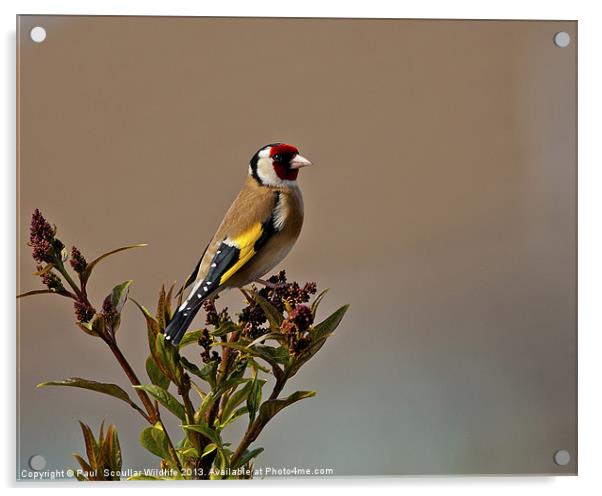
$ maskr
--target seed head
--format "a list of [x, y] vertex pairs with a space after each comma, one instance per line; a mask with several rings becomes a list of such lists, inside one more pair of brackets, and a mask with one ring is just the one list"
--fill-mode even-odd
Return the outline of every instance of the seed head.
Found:
[[74, 304], [74, 308], [76, 317], [79, 322], [86, 323], [90, 321], [95, 316], [96, 310], [90, 305], [88, 303], [77, 300]]
[[81, 275], [85, 270], [87, 266], [87, 261], [83, 256], [79, 249], [74, 246], [71, 249], [71, 254], [70, 263], [75, 272]]
[[54, 257], [54, 245], [56, 241], [54, 237], [55, 233], [55, 229], [51, 226], [43, 216], [39, 209], [35, 209], [32, 215], [30, 230], [30, 239], [29, 244], [32, 249], [32, 255], [35, 260], [39, 262], [52, 262]]

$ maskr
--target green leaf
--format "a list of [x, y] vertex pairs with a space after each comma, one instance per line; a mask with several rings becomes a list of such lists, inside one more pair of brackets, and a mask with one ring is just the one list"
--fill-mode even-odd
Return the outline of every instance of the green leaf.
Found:
[[145, 364], [147, 373], [152, 383], [161, 387], [164, 389], [167, 389], [170, 383], [169, 377], [165, 377], [157, 366], [153, 357], [149, 355], [146, 360]]
[[342, 320], [350, 305], [344, 305], [320, 323], [316, 325], [310, 335], [312, 343], [318, 342], [318, 341], [326, 339], [338, 326]]
[[99, 430], [99, 434], [98, 439], [99, 447], [103, 445], [105, 439], [104, 432], [104, 419], [101, 423]]
[[328, 287], [327, 289], [323, 290], [314, 300], [311, 304], [310, 307], [311, 312], [315, 318], [319, 305], [320, 304], [322, 300], [329, 291]]
[[217, 399], [215, 389], [207, 393], [203, 398], [199, 407], [195, 412], [193, 421], [194, 420], [195, 423], [199, 423], [204, 422], [206, 417], [206, 413], [213, 405]]
[[222, 413], [222, 418], [227, 419], [234, 410], [241, 404], [246, 400], [248, 395], [251, 390], [252, 380], [247, 380], [242, 388], [236, 390], [227, 401]]
[[280, 411], [284, 408], [292, 404], [305, 398], [313, 397], [316, 393], [313, 391], [298, 391], [283, 399], [268, 400], [261, 405], [259, 413], [259, 419], [261, 420], [261, 424], [264, 425]]
[[80, 328], [81, 329], [88, 334], [95, 337], [99, 337], [98, 333], [92, 328], [92, 322], [82, 323], [84, 322], [77, 322], [77, 324]]
[[95, 335], [100, 336], [106, 335], [107, 325], [105, 317], [101, 314], [96, 314], [93, 318], [91, 322], [89, 322], [90, 328], [91, 326], [92, 331]]
[[258, 449], [250, 450], [245, 450], [245, 451], [237, 462], [233, 468], [235, 469], [243, 466], [259, 455], [260, 453], [264, 451], [264, 449], [262, 448], [256, 448]]
[[116, 429], [112, 426], [109, 426], [107, 433], [105, 444], [107, 447], [107, 452], [110, 465], [113, 470], [121, 470], [122, 466], [122, 458], [120, 446], [118, 437]]
[[41, 276], [49, 272], [54, 268], [54, 264], [50, 263], [48, 263], [48, 264], [42, 267], [42, 269], [33, 273], [34, 276]]
[[218, 449], [221, 449], [223, 445], [220, 435], [214, 430], [205, 424], [191, 425], [182, 425], [182, 428], [186, 430], [190, 430], [201, 434], [211, 441], [212, 443], [216, 445]]
[[214, 430], [204, 423], [199, 424], [182, 425], [183, 430], [192, 431], [202, 434], [205, 437], [220, 450], [223, 445], [220, 435]]
[[231, 379], [235, 379], [242, 378], [247, 368], [248, 361], [248, 357], [245, 356], [235, 359], [226, 377], [226, 381], [229, 381]]
[[49, 381], [41, 383], [36, 386], [39, 388], [49, 386], [61, 386], [74, 387], [91, 390], [112, 396], [121, 400], [127, 403], [135, 409], [141, 412], [142, 411], [130, 398], [126, 391], [117, 385], [108, 383], [102, 383], [91, 380], [74, 377], [60, 381]]
[[166, 293], [165, 285], [162, 285], [157, 306], [157, 309], [155, 318], [159, 325], [160, 330], [163, 331], [167, 326], [172, 317], [172, 311], [171, 307], [172, 299], [172, 295], [174, 287], [175, 282]]
[[[156, 316], [155, 317], [162, 331], [166, 328], [167, 324], [166, 320], [169, 319], [169, 312], [166, 311], [167, 301], [167, 297], [164, 285], [162, 285], [157, 306]], [[166, 318], [166, 313], [167, 313], [167, 319]]]
[[191, 446], [190, 439], [189, 441], [188, 437], [184, 436], [180, 441], [176, 443], [175, 448], [178, 449], [182, 449], [187, 448]]
[[217, 449], [217, 445], [213, 443], [211, 443], [207, 445], [203, 451], [201, 458], [202, 458], [206, 456], [211, 453]]
[[169, 455], [167, 438], [159, 423], [154, 426], [148, 427], [141, 432], [140, 439], [141, 444], [150, 452], [162, 459], [169, 459]]
[[248, 378], [244, 378], [240, 376], [234, 374], [229, 376], [226, 380], [222, 381], [219, 385], [214, 391], [220, 396], [229, 391], [230, 389], [235, 388], [239, 385], [249, 380]]
[[278, 331], [282, 322], [284, 319], [284, 317], [278, 309], [268, 301], [261, 296], [255, 291], [250, 291], [252, 296], [263, 311], [273, 331]]
[[257, 346], [253, 347], [249, 347], [238, 343], [225, 342], [215, 343], [218, 345], [235, 349], [245, 353], [251, 356], [263, 359], [271, 365], [273, 371], [276, 378], [280, 378], [283, 376], [283, 372], [279, 365], [277, 360], [272, 355], [272, 353], [263, 349], [258, 349]]
[[286, 365], [289, 361], [290, 357], [289, 353], [286, 347], [283, 346], [275, 347], [259, 344], [254, 346], [255, 350], [260, 353], [264, 356], [268, 356], [274, 361], [278, 363]]
[[155, 354], [153, 355], [156, 363], [160, 370], [176, 384], [181, 384], [181, 370], [179, 366], [179, 353], [177, 348], [165, 343], [165, 337], [163, 333], [158, 333], [155, 339]]
[[171, 304], [172, 306], [173, 292], [175, 285], [175, 281], [174, 281], [167, 292], [165, 302], [165, 304], [163, 309], [165, 316], [166, 321], [170, 320], [172, 315], [173, 314]]
[[202, 335], [202, 330], [195, 330], [193, 331], [189, 331], [185, 334], [180, 343], [179, 347], [181, 348], [190, 344], [196, 343], [198, 340]]
[[226, 321], [219, 326], [214, 330], [209, 332], [211, 335], [217, 337], [224, 336], [232, 332], [240, 330], [240, 327], [230, 321]]
[[301, 353], [299, 357], [294, 360], [286, 370], [287, 377], [293, 377], [302, 365], [315, 355], [321, 348], [329, 337], [339, 325], [350, 305], [344, 305], [320, 323], [313, 328], [309, 335], [310, 341], [309, 347]]
[[81, 455], [77, 454], [73, 454], [73, 455], [76, 460], [80, 465], [83, 471], [89, 473], [93, 472], [94, 470], [83, 458]]
[[81, 277], [82, 285], [86, 284], [93, 270], [97, 264], [106, 258], [114, 254], [127, 250], [134, 248], [143, 247], [148, 246], [145, 244], [136, 244], [122, 247], [105, 253], [98, 257], [88, 264], [86, 268]]
[[147, 324], [152, 332], [153, 340], [155, 336], [158, 332], [158, 323], [154, 317], [150, 314], [149, 310], [138, 302], [133, 298], [129, 298], [139, 309], [145, 318]]
[[268, 332], [260, 336], [254, 340], [249, 343], [248, 346], [251, 347], [264, 342], [271, 339], [283, 344], [287, 342], [287, 339], [286, 335], [279, 331], [277, 332]]
[[191, 373], [203, 379], [204, 379], [203, 375], [204, 373], [201, 369], [197, 368], [199, 367], [193, 363], [189, 361], [184, 357], [180, 355], [180, 362], [184, 368], [190, 372]]
[[20, 298], [41, 294], [58, 294], [57, 292], [49, 289], [43, 289], [39, 290], [34, 290], [19, 294], [16, 298], [18, 299]]
[[49, 263], [42, 267], [42, 269], [37, 271], [32, 274], [35, 276], [41, 276], [49, 272], [54, 268], [54, 264], [50, 263]]
[[147, 334], [150, 353], [155, 357], [156, 355], [155, 345], [156, 337], [159, 333], [159, 324], [146, 308], [135, 300], [134, 298], [129, 298], [138, 308], [141, 312], [145, 318], [147, 325]]
[[132, 280], [128, 280], [114, 287], [111, 294], [111, 301], [113, 306], [118, 313], [120, 313], [127, 299], [129, 288], [133, 281]]
[[85, 446], [89, 464], [94, 468], [99, 468], [98, 459], [99, 451], [99, 447], [97, 443], [90, 427], [83, 422], [79, 421], [80, 426], [83, 434]]
[[253, 369], [261, 371], [268, 374], [272, 373], [271, 369], [267, 368], [252, 357], [249, 357], [249, 364]]
[[100, 426], [98, 438], [97, 463], [98, 467], [106, 467], [109, 462], [109, 457], [104, 455], [109, 455], [106, 453], [107, 443], [105, 443], [104, 430], [104, 419]]
[[[112, 470], [120, 470], [122, 464], [121, 453], [117, 433], [113, 425], [109, 425], [105, 436], [103, 433], [104, 427], [104, 420], [101, 425], [98, 440], [98, 455], [97, 466], [103, 468], [108, 468]], [[119, 477], [109, 475], [109, 480], [119, 480]]]
[[134, 386], [135, 388], [143, 390], [155, 397], [161, 404], [180, 419], [185, 422], [185, 410], [183, 405], [169, 392], [157, 385], [152, 384], [150, 385], [142, 385]]
[[107, 297], [116, 313], [97, 315], [97, 317], [93, 323], [93, 329], [95, 323], [102, 324], [102, 329], [98, 329], [97, 332], [102, 335], [107, 327], [113, 335], [118, 330], [121, 320], [121, 312], [127, 300], [129, 289], [129, 287], [133, 281], [129, 280], [114, 287], [111, 293]]
[[262, 393], [262, 388], [265, 381], [261, 381], [257, 379], [254, 379], [251, 384], [251, 389], [247, 398], [247, 407], [251, 424], [255, 420], [255, 416], [259, 407], [261, 403]]
[[182, 459], [198, 459], [199, 457], [198, 451], [196, 448], [188, 447], [189, 448], [184, 448], [177, 450], [178, 456]]
[[233, 412], [228, 416], [224, 415], [225, 420], [219, 425], [220, 429], [222, 429], [236, 420], [240, 417], [248, 413], [248, 409], [246, 406], [242, 406], [244, 407], [239, 408]]
[[[230, 459], [232, 452], [228, 449], [225, 448], [221, 449], [218, 448], [218, 450], [216, 462], [218, 467], [220, 471], [226, 471], [228, 468], [230, 463]], [[221, 479], [225, 477], [218, 473], [213, 475], [218, 477], [215, 478]], [[224, 478], [228, 478], [227, 476]]]
[[205, 364], [200, 370], [199, 377], [205, 381], [213, 388], [216, 384], [216, 378], [218, 366], [218, 360], [212, 360]]
[[127, 480], [134, 481], [150, 481], [165, 480], [169, 480], [168, 478], [149, 475], [143, 474], [137, 474], [131, 476], [127, 478]]
[[249, 380], [239, 377], [233, 377], [221, 383], [204, 397], [199, 408], [195, 414], [194, 418], [196, 423], [201, 423], [201, 420], [205, 418], [205, 413], [212, 407], [214, 403], [220, 399], [222, 395], [232, 388]]

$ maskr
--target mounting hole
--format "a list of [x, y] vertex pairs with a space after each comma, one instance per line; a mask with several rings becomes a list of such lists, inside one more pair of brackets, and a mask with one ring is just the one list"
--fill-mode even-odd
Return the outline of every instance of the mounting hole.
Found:
[[557, 465], [561, 466], [565, 466], [568, 465], [571, 459], [570, 454], [567, 450], [559, 450], [554, 453], [554, 461]]
[[45, 458], [41, 455], [33, 455], [29, 460], [29, 465], [31, 469], [35, 471], [39, 471], [43, 470], [46, 466], [47, 463]]
[[562, 31], [557, 33], [554, 36], [554, 41], [555, 45], [561, 48], [565, 48], [566, 47], [570, 44], [571, 40], [571, 39], [570, 35], [566, 32]]
[[46, 35], [47, 35], [46, 31], [43, 27], [37, 26], [30, 30], [30, 36], [31, 40], [37, 43], [41, 43], [46, 39]]

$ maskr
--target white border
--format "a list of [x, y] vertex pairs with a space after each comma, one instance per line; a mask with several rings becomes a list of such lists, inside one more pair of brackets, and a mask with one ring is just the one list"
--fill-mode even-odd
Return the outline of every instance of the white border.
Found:
[[[577, 19], [579, 23], [579, 337], [579, 476], [548, 478], [455, 478], [353, 479], [294, 481], [280, 480], [246, 483], [233, 482], [210, 487], [193, 487], [194, 491], [213, 490], [256, 491], [277, 490], [297, 493], [325, 486], [328, 491], [343, 486], [345, 492], [360, 493], [375, 487], [382, 492], [410, 491], [431, 494], [443, 492], [450, 496], [463, 494], [505, 494], [517, 491], [536, 495], [600, 494], [600, 462], [602, 458], [601, 358], [602, 330], [602, 297], [600, 293], [602, 241], [600, 230], [602, 215], [600, 120], [602, 113], [601, 42], [602, 23], [595, 0], [547, 1], [504, 0], [484, 2], [459, 0], [417, 1], [412, 3], [375, 0], [361, 2], [316, 0], [294, 2], [252, 0], [206, 3], [201, 1], [167, 0], [93, 0], [81, 1], [3, 0], [0, 4], [3, 48], [1, 53], [3, 76], [0, 80], [3, 112], [0, 134], [3, 162], [1, 182], [3, 190], [0, 205], [4, 229], [0, 260], [1, 297], [0, 312], [6, 322], [1, 331], [5, 342], [2, 368], [6, 379], [3, 385], [5, 408], [1, 409], [4, 445], [0, 453], [0, 466], [4, 482], [10, 493], [21, 490], [32, 491], [31, 484], [15, 484], [14, 406], [15, 382], [14, 334], [15, 240], [15, 73], [15, 14], [84, 14], [335, 17], [471, 18], [492, 19]], [[139, 483], [128, 487], [146, 494], [157, 494], [171, 488]], [[43, 490], [55, 494], [82, 490], [82, 485], [45, 486]], [[92, 492], [107, 491], [107, 485], [85, 487]], [[114, 491], [123, 487], [110, 486]]]

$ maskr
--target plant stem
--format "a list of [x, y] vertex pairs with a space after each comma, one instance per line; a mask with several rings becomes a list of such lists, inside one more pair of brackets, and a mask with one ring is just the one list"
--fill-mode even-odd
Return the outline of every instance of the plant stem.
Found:
[[[80, 288], [71, 277], [65, 268], [63, 263], [60, 260], [55, 266], [59, 271], [64, 278], [74, 291], [78, 297], [82, 297], [82, 292]], [[85, 297], [84, 295], [86, 302], [89, 303]]]
[[189, 389], [187, 390], [181, 391], [181, 395], [183, 400], [186, 413], [187, 417], [187, 421], [190, 425], [194, 423], [194, 407], [190, 399], [189, 394]]
[[[151, 425], [160, 424], [166, 437], [169, 452], [180, 473], [182, 473], [182, 468], [176, 451], [167, 430], [160, 417], [159, 408], [155, 408], [146, 392], [138, 388], [135, 388], [137, 393], [141, 400], [148, 414], [144, 417]], [[103, 338], [113, 353], [115, 357], [133, 385], [136, 386], [140, 385], [141, 383], [134, 371], [113, 338]]]
[[269, 398], [269, 400], [273, 400], [276, 399], [284, 387], [286, 383], [287, 378], [285, 374], [280, 380], [276, 380], [276, 382]]
[[[183, 382], [179, 387], [179, 393], [183, 400], [188, 424], [194, 424], [194, 416], [195, 410], [189, 395], [190, 389], [190, 382], [187, 383]], [[202, 454], [202, 450], [204, 449], [203, 436], [199, 433], [190, 430], [187, 435], [195, 448]]]
[[[232, 356], [230, 348], [224, 347], [222, 349], [222, 357], [217, 375], [217, 387], [227, 376], [232, 362], [231, 360]], [[220, 408], [221, 398], [208, 410], [205, 420], [208, 426], [213, 426], [216, 419], [221, 420], [220, 414], [222, 409]], [[215, 450], [214, 452], [201, 459], [200, 464], [203, 474], [205, 474], [208, 479], [209, 471], [215, 459], [216, 454]], [[236, 331], [231, 333], [227, 341], [232, 342], [237, 341], [240, 333]], [[201, 441], [201, 447], [200, 451], [201, 455], [205, 447], [210, 443], [209, 439], [203, 437]]]
[[[230, 462], [232, 467], [235, 467], [237, 462], [251, 443], [255, 441], [267, 423], [264, 423], [259, 416], [247, 429], [244, 436], [236, 450], [232, 456]], [[270, 396], [268, 400], [272, 400], [276, 399], [286, 384], [286, 375], [281, 380], [277, 380]]]
[[161, 426], [165, 435], [167, 443], [168, 450], [179, 472], [182, 474], [183, 472], [181, 464], [177, 455], [177, 451], [176, 451], [171, 439], [163, 422], [160, 417], [159, 410], [157, 407], [156, 414], [158, 419], [157, 421]]
[[[109, 347], [133, 386], [139, 386], [141, 383], [137, 376], [131, 367], [115, 341], [111, 338], [103, 338], [103, 339]], [[135, 389], [147, 412], [148, 416], [147, 421], [153, 426], [158, 420], [158, 414], [146, 392], [136, 387]]]
[[259, 417], [250, 425], [236, 450], [232, 456], [230, 462], [231, 467], [236, 467], [236, 464], [244, 452], [252, 442], [256, 440], [261, 431], [263, 427], [259, 422]]

